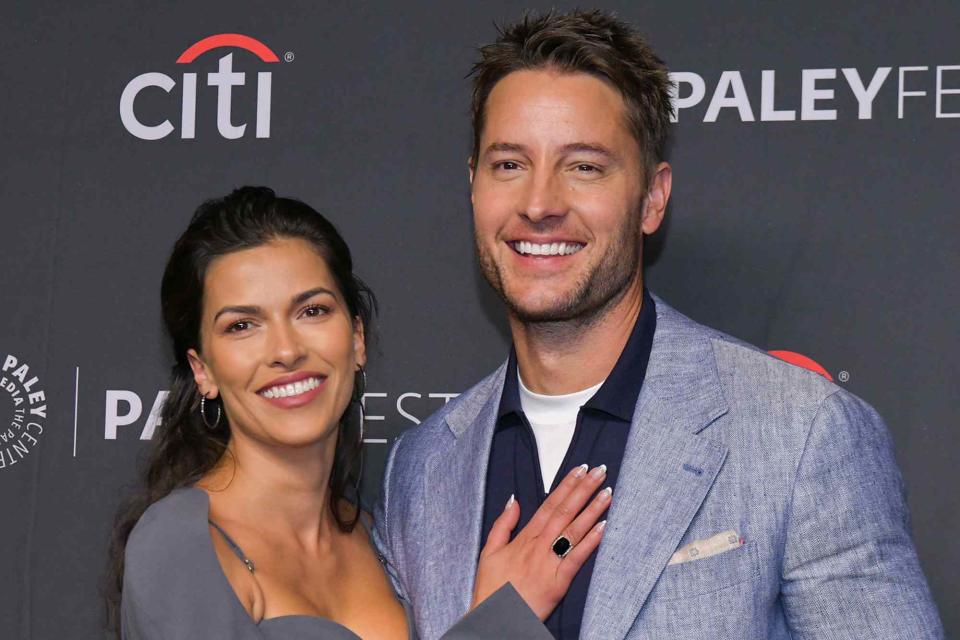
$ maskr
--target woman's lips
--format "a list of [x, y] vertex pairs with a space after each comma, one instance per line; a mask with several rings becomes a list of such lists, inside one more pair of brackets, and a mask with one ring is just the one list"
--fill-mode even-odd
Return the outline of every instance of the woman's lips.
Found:
[[294, 408], [302, 406], [313, 400], [323, 388], [326, 380], [326, 376], [308, 376], [295, 381], [282, 384], [276, 384], [265, 388], [259, 391], [258, 395], [277, 407], [284, 408]]

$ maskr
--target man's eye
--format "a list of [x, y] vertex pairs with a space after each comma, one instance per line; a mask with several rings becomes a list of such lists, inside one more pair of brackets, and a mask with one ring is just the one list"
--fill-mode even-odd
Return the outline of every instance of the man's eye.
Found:
[[584, 164], [580, 164], [576, 166], [577, 172], [596, 172], [600, 170], [592, 165]]
[[515, 162], [511, 161], [503, 161], [497, 163], [494, 165], [496, 169], [510, 170], [514, 170], [519, 169], [519, 164]]

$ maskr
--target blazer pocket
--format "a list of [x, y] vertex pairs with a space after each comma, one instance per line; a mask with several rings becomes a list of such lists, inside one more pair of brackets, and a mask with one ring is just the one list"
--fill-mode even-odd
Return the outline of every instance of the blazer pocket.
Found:
[[650, 601], [658, 600], [662, 601], [693, 597], [719, 591], [746, 581], [758, 579], [760, 574], [757, 543], [752, 540], [739, 547], [716, 555], [700, 559], [666, 566], [655, 585], [650, 597]]

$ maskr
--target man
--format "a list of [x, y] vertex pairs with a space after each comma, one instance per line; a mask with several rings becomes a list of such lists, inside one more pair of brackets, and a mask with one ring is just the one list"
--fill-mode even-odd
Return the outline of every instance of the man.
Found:
[[[602, 543], [545, 623], [556, 638], [939, 638], [943, 632], [909, 534], [908, 513], [885, 426], [872, 407], [824, 379], [687, 319], [644, 289], [641, 266], [642, 238], [660, 226], [671, 192], [671, 168], [662, 158], [671, 110], [666, 67], [628, 25], [598, 11], [528, 18], [504, 30], [497, 42], [485, 47], [474, 71], [474, 148], [470, 166], [477, 252], [482, 273], [506, 303], [514, 346], [506, 364], [398, 441], [388, 461], [376, 537], [398, 591], [411, 603], [420, 636], [433, 639], [469, 607], [477, 554], [492, 522], [511, 494], [520, 502], [522, 527], [557, 480], [578, 464], [605, 465], [613, 496]], [[577, 540], [545, 540], [559, 555]]]

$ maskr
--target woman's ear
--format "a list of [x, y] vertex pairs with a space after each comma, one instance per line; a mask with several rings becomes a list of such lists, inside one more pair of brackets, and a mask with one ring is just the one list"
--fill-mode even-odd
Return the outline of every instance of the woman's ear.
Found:
[[362, 319], [358, 315], [354, 319], [354, 330], [353, 334], [355, 358], [358, 366], [363, 367], [366, 363], [366, 352], [365, 331]]
[[195, 382], [201, 395], [205, 397], [209, 400], [216, 398], [219, 394], [219, 390], [216, 382], [209, 370], [206, 364], [196, 350], [192, 348], [187, 350], [187, 357], [193, 373]]

